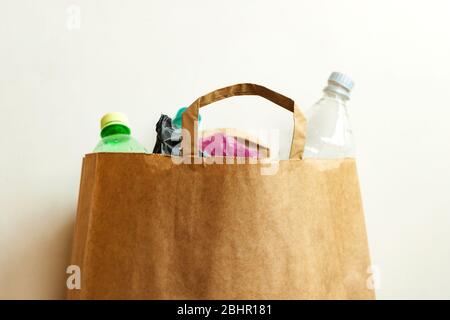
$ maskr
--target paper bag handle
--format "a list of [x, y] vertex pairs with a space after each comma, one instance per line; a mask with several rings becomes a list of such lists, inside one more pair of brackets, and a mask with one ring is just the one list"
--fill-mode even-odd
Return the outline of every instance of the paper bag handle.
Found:
[[183, 155], [198, 155], [196, 139], [197, 135], [197, 126], [194, 127], [194, 123], [198, 122], [199, 108], [229, 97], [245, 95], [256, 95], [264, 98], [292, 112], [294, 121], [294, 127], [290, 153], [290, 159], [302, 159], [306, 136], [306, 120], [302, 113], [293, 100], [285, 96], [260, 85], [249, 83], [242, 83], [229, 86], [211, 92], [195, 100], [184, 112], [182, 116], [182, 147]]

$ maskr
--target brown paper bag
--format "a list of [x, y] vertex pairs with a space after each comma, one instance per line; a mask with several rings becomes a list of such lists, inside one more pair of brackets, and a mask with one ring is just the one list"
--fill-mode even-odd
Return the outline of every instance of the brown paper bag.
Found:
[[[69, 298], [76, 299], [373, 299], [375, 293], [367, 286], [370, 262], [358, 180], [354, 159], [326, 160], [301, 160], [305, 138], [305, 119], [292, 100], [261, 86], [250, 84], [240, 84], [218, 90], [196, 100], [183, 115], [183, 158], [174, 158], [158, 155], [114, 153], [90, 154], [84, 158], [72, 258], [72, 264], [79, 266], [81, 271], [81, 289], [68, 290]], [[277, 162], [235, 163], [222, 164], [212, 163], [200, 158], [191, 157], [195, 152], [195, 139], [187, 139], [195, 134], [195, 123], [199, 108], [218, 100], [235, 95], [258, 95], [268, 99], [292, 112], [295, 124], [290, 159]]]

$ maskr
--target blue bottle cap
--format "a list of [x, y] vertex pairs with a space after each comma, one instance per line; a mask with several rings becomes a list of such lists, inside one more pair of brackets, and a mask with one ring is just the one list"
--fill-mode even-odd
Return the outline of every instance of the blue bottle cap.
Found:
[[[184, 107], [181, 107], [177, 112], [175, 117], [172, 121], [173, 126], [179, 128], [183, 127], [182, 126], [182, 116], [183, 112], [188, 108]], [[201, 115], [199, 115], [199, 124], [201, 120]]]

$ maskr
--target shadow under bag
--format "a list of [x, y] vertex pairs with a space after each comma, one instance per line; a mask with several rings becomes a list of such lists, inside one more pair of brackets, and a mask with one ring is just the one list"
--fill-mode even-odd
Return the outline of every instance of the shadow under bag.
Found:
[[[302, 159], [307, 122], [293, 100], [259, 85], [251, 84], [239, 84], [214, 91], [196, 100], [183, 114], [182, 156], [176, 157], [148, 154], [107, 153], [89, 154], [84, 157], [71, 264], [79, 266], [81, 271], [81, 289], [68, 290], [69, 299], [374, 299], [374, 293], [370, 286], [370, 263], [363, 211], [355, 163], [353, 159], [334, 159], [330, 160]], [[226, 159], [224, 164], [213, 163], [224, 159], [194, 157], [196, 151], [195, 140], [197, 128], [194, 124], [198, 117], [199, 108], [225, 98], [240, 95], [259, 95], [291, 112], [295, 124], [289, 161], [240, 161], [236, 158]]]

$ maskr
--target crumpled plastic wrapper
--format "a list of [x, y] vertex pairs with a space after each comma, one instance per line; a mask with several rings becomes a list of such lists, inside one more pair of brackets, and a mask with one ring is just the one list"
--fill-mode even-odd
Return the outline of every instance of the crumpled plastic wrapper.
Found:
[[246, 142], [236, 137], [226, 135], [222, 133], [216, 133], [212, 135], [201, 139], [201, 148], [204, 154], [207, 154], [211, 156], [237, 157], [254, 158], [259, 158], [264, 157], [255, 149], [251, 148], [244, 143]]
[[162, 114], [156, 125], [156, 129], [157, 135], [156, 142], [152, 153], [160, 154], [164, 154], [178, 156], [180, 155], [181, 139], [182, 141], [181, 133], [181, 129], [173, 126], [172, 120], [169, 116]]
[[[265, 157], [256, 149], [250, 147], [241, 139], [221, 133], [216, 133], [209, 136], [199, 139], [199, 144], [200, 148], [199, 155], [203, 157], [214, 156], [242, 157], [261, 158]], [[180, 156], [181, 140], [182, 140], [181, 129], [173, 125], [173, 121], [169, 116], [162, 114], [156, 125], [157, 139], [153, 151], [156, 154], [162, 154], [174, 156]]]

